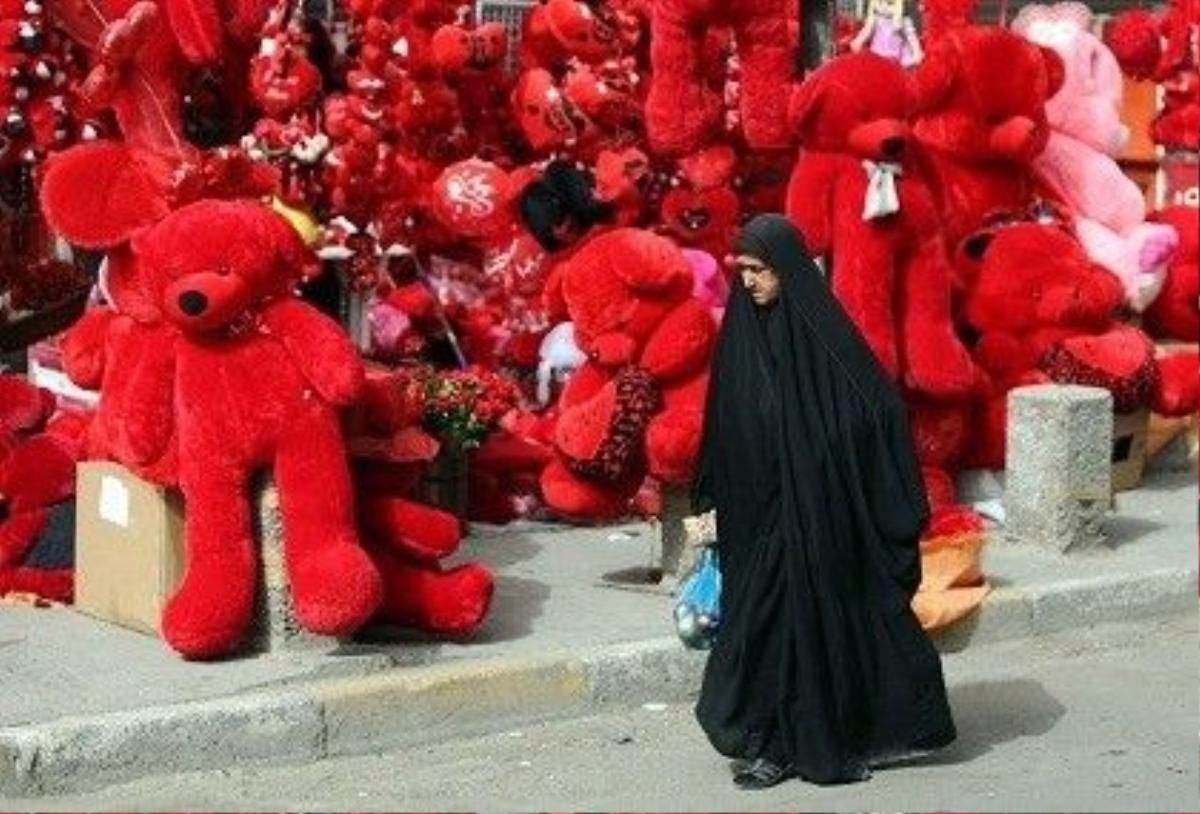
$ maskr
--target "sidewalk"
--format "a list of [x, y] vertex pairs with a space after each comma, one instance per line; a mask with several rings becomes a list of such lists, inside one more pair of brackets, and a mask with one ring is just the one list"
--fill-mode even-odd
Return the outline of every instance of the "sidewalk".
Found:
[[[298, 762], [481, 732], [529, 721], [587, 712], [600, 706], [686, 699], [696, 689], [704, 655], [684, 650], [673, 635], [668, 597], [600, 586], [603, 574], [650, 563], [656, 528], [639, 524], [598, 529], [534, 526], [478, 529], [463, 553], [489, 561], [499, 573], [494, 612], [484, 631], [470, 644], [389, 641], [378, 635], [332, 652], [249, 658], [214, 664], [185, 664], [154, 638], [105, 625], [69, 610], [0, 609], [0, 795], [31, 795], [89, 789], [147, 774], [230, 766], [247, 761]], [[1067, 557], [995, 541], [988, 548], [984, 567], [996, 588], [977, 616], [937, 639], [948, 659], [967, 660], [980, 645], [1106, 621], [1194, 611], [1197, 603], [1197, 488], [1194, 473], [1155, 475], [1146, 488], [1119, 497], [1119, 515], [1111, 520], [1111, 550]]]

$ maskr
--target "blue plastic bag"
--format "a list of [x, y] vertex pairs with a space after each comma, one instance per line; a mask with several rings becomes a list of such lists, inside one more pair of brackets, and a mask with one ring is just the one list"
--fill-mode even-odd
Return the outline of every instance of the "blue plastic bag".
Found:
[[721, 576], [717, 552], [713, 546], [706, 546], [701, 552], [695, 567], [682, 584], [674, 610], [676, 630], [682, 642], [689, 648], [703, 650], [709, 649], [715, 639], [720, 620], [720, 606]]

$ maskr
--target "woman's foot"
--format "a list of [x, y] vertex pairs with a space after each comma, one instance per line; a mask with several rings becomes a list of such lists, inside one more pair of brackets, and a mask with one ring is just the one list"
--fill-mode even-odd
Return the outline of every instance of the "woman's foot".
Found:
[[744, 790], [757, 790], [772, 787], [790, 778], [792, 773], [789, 767], [772, 762], [764, 758], [758, 758], [747, 765], [735, 775], [734, 781], [735, 785]]

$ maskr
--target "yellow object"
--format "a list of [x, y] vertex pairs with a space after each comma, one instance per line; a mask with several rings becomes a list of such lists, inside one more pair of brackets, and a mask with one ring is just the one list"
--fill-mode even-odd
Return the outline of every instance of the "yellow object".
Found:
[[300, 235], [305, 244], [311, 247], [321, 239], [321, 228], [311, 215], [303, 210], [289, 206], [276, 197], [272, 196], [269, 202], [271, 207], [291, 224]]

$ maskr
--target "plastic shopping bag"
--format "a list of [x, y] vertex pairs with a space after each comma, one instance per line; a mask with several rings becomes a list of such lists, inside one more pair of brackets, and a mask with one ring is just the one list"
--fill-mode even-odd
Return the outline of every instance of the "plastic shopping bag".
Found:
[[714, 546], [706, 546], [702, 550], [694, 568], [682, 584], [674, 610], [676, 630], [682, 642], [689, 648], [704, 650], [711, 647], [719, 627], [721, 579], [718, 556]]

